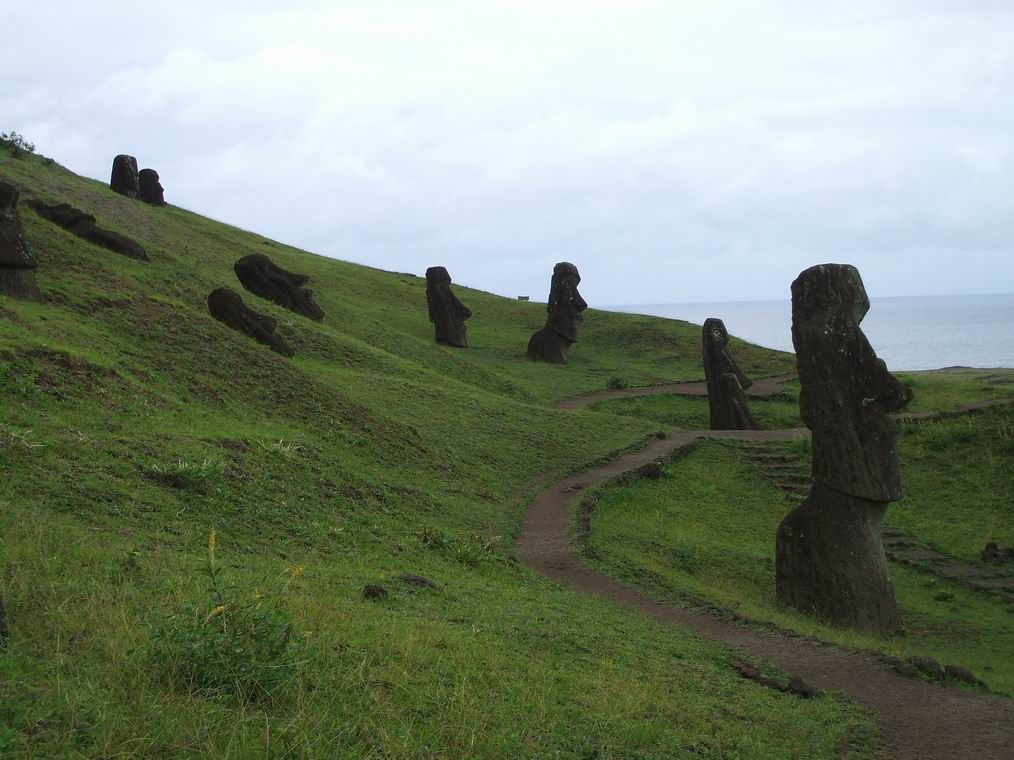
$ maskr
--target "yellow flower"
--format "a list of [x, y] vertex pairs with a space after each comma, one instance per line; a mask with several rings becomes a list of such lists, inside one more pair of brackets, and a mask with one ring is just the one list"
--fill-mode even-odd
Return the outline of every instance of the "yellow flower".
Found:
[[208, 547], [209, 551], [213, 551], [216, 545], [216, 531], [213, 527], [209, 533], [208, 542]]
[[210, 611], [207, 617], [209, 620], [214, 617], [222, 613], [226, 609], [226, 605], [222, 604], [217, 606]]
[[304, 570], [304, 565], [296, 565], [290, 569], [290, 574], [292, 578], [296, 578], [303, 574]]

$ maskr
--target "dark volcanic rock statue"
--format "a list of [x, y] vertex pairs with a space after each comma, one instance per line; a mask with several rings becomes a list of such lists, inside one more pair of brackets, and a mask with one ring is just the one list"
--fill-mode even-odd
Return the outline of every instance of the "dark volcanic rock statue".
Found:
[[555, 265], [551, 283], [551, 289], [547, 307], [548, 317], [545, 327], [532, 335], [527, 348], [527, 355], [529, 359], [555, 363], [566, 363], [569, 348], [577, 339], [577, 324], [581, 319], [580, 314], [587, 308], [587, 304], [577, 290], [581, 278], [575, 265], [567, 262], [561, 262]]
[[125, 196], [136, 199], [140, 194], [138, 168], [136, 158], [122, 153], [114, 158], [111, 174], [110, 187], [113, 191]]
[[66, 204], [46, 204], [40, 201], [30, 201], [29, 205], [41, 216], [49, 221], [94, 244], [131, 258], [148, 261], [149, 257], [141, 245], [121, 234], [99, 227], [94, 216]]
[[445, 267], [436, 266], [426, 269], [426, 291], [429, 319], [434, 325], [436, 342], [457, 347], [467, 347], [467, 332], [465, 321], [472, 316], [472, 312], [460, 302], [451, 289], [451, 278]]
[[138, 173], [139, 191], [139, 196], [141, 200], [148, 204], [161, 206], [166, 205], [164, 198], [164, 190], [160, 183], [158, 174], [154, 169], [147, 168], [142, 170]]
[[21, 220], [17, 207], [20, 191], [15, 185], [0, 181], [0, 294], [22, 300], [41, 301], [41, 294], [35, 281], [35, 271], [39, 262], [29, 248], [24, 238]]
[[312, 291], [301, 287], [309, 280], [309, 276], [292, 273], [277, 266], [264, 254], [251, 254], [240, 259], [234, 266], [237, 277], [246, 290], [254, 294], [316, 321], [323, 321], [324, 313], [312, 298]]
[[859, 326], [870, 305], [858, 270], [848, 265], [827, 264], [806, 269], [792, 284], [792, 334], [801, 386], [800, 405], [802, 418], [812, 432], [812, 488], [804, 503], [787, 515], [778, 528], [776, 542], [776, 587], [779, 600], [788, 605], [838, 625], [876, 632], [888, 632], [899, 628], [900, 619], [881, 541], [881, 523], [889, 503], [902, 497], [897, 446], [899, 427], [889, 414], [903, 408], [911, 399], [911, 392], [894, 377], [875, 353]]
[[710, 429], [715, 430], [744, 430], [761, 428], [752, 416], [745, 391], [753, 382], [741, 372], [728, 350], [729, 336], [723, 320], [715, 318], [705, 320], [702, 333], [703, 357], [708, 393], [710, 416]]
[[246, 305], [239, 294], [228, 288], [223, 287], [215, 290], [208, 296], [208, 307], [211, 315], [231, 328], [245, 334], [279, 354], [288, 357], [293, 356], [295, 352], [282, 338], [275, 333], [277, 322], [275, 318], [255, 312]]

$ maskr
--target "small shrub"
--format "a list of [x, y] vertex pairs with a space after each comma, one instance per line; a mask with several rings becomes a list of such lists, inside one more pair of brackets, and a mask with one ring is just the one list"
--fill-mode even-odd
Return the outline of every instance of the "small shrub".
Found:
[[470, 566], [476, 566], [491, 557], [498, 549], [501, 537], [497, 536], [484, 537], [478, 534], [472, 534], [468, 540], [457, 540], [450, 537], [438, 530], [427, 527], [417, 534], [423, 545], [454, 560]]
[[608, 380], [606, 386], [608, 390], [622, 390], [628, 387], [626, 380], [619, 376], [614, 376]]
[[149, 471], [152, 478], [158, 482], [171, 487], [186, 490], [203, 490], [208, 485], [224, 475], [225, 467], [223, 463], [207, 459], [199, 463], [180, 460], [163, 465], [156, 464], [151, 466]]
[[245, 594], [225, 583], [223, 571], [215, 557], [216, 533], [211, 530], [204, 565], [199, 571], [208, 578], [208, 604], [188, 612], [169, 615], [150, 626], [152, 667], [175, 689], [201, 697], [229, 696], [248, 703], [276, 699], [282, 688], [292, 680], [301, 664], [302, 645], [293, 635], [293, 626], [287, 613], [279, 607], [278, 598], [286, 592], [292, 580], [303, 572], [301, 566], [282, 573], [266, 591]]
[[0, 133], [0, 145], [8, 151], [14, 159], [19, 159], [26, 154], [33, 154], [35, 151], [35, 145], [29, 142], [21, 135], [14, 131], [7, 133]]

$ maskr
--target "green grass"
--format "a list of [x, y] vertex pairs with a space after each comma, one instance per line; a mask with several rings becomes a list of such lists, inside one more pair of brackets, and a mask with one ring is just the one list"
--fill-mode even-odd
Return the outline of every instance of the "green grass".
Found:
[[[661, 481], [637, 480], [599, 490], [588, 542], [602, 568], [662, 596], [696, 604], [705, 599], [746, 617], [846, 645], [906, 656], [920, 654], [972, 668], [996, 689], [1014, 694], [1014, 661], [1004, 655], [1014, 637], [1014, 619], [1006, 602], [921, 573], [902, 565], [892, 565], [892, 575], [905, 626], [903, 633], [886, 637], [860, 634], [825, 626], [780, 605], [774, 597], [774, 538], [776, 527], [791, 506], [735, 446], [708, 441], [689, 456], [669, 464]], [[1014, 478], [982, 455], [992, 447], [996, 429], [1009, 432], [1012, 412], [1007, 406], [991, 410], [988, 416], [922, 424], [904, 437], [901, 452], [907, 499], [890, 507], [887, 521], [944, 550], [974, 545], [988, 537], [1009, 543], [1013, 504], [1002, 496], [1014, 492]], [[926, 439], [937, 426], [954, 427], [965, 424], [974, 418], [982, 438], [926, 453]], [[806, 447], [785, 445], [785, 451], [807, 461]], [[981, 482], [976, 492], [960, 496], [960, 483]], [[996, 460], [1010, 462], [1010, 453], [996, 451]], [[948, 469], [957, 475], [953, 489]]]
[[950, 411], [963, 404], [976, 401], [1010, 398], [1014, 395], [1014, 370], [1007, 369], [989, 370], [956, 369], [941, 371], [898, 373], [899, 378], [914, 391], [915, 397], [906, 410], [912, 412], [935, 411]]
[[[685, 323], [589, 310], [567, 367], [529, 363], [523, 357], [528, 337], [545, 319], [544, 307], [455, 286], [473, 312], [467, 351], [437, 346], [426, 315], [423, 279], [318, 257], [179, 209], [147, 207], [35, 157], [17, 161], [0, 154], [0, 176], [23, 186], [23, 198], [70, 202], [147, 247], [151, 263], [128, 260], [79, 240], [21, 207], [26, 236], [39, 257], [42, 305], [0, 299], [0, 467], [0, 589], [13, 631], [10, 646], [0, 657], [0, 755], [13, 756], [574, 757], [832, 757], [843, 740], [861, 757], [873, 742], [870, 719], [838, 696], [806, 702], [742, 681], [725, 650], [612, 605], [563, 590], [518, 566], [510, 551], [523, 508], [539, 484], [645, 440], [659, 425], [649, 419], [552, 409], [552, 401], [601, 388], [618, 375], [631, 385], [700, 378], [699, 328]], [[297, 565], [306, 568], [272, 604], [300, 637], [300, 665], [269, 698], [257, 703], [180, 687], [171, 658], [150, 638], [151, 627], [212, 612], [200, 561], [211, 528], [236, 598], [250, 599]], [[309, 274], [326, 321], [316, 324], [244, 293], [248, 304], [279, 319], [279, 331], [298, 353], [287, 361], [208, 317], [205, 299], [212, 288], [237, 285], [231, 264], [251, 252], [266, 252], [283, 267]], [[741, 364], [756, 375], [790, 369], [792, 357], [737, 343]], [[401, 573], [422, 574], [442, 590], [411, 589], [398, 579]], [[388, 598], [369, 602], [359, 593], [365, 583], [384, 584]]]

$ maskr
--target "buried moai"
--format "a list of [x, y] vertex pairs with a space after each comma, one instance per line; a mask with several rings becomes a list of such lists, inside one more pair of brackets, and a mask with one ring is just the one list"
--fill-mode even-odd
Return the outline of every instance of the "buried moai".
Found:
[[913, 396], [876, 355], [859, 326], [870, 304], [857, 268], [849, 265], [828, 264], [807, 268], [792, 284], [792, 335], [800, 384], [800, 410], [803, 421], [812, 431], [812, 487], [805, 501], [786, 516], [778, 527], [776, 541], [776, 592], [781, 602], [834, 624], [874, 632], [890, 632], [901, 624], [881, 539], [881, 524], [889, 503], [902, 497], [897, 440], [900, 426], [889, 414], [902, 409]]
[[39, 262], [26, 243], [17, 206], [20, 192], [15, 185], [0, 181], [0, 295], [23, 300], [40, 301], [42, 297], [35, 280], [35, 271]]
[[548, 317], [545, 326], [531, 336], [527, 350], [527, 355], [529, 359], [554, 363], [566, 363], [569, 348], [577, 339], [577, 323], [582, 319], [581, 314], [588, 306], [577, 290], [581, 279], [575, 264], [560, 262], [555, 265], [551, 282], [551, 289], [547, 306]]
[[239, 294], [228, 288], [220, 287], [208, 295], [208, 310], [212, 316], [234, 330], [245, 334], [279, 354], [288, 357], [293, 356], [295, 352], [276, 332], [277, 322], [275, 318], [255, 312], [246, 305]]
[[147, 168], [142, 170], [138, 173], [139, 193], [139, 197], [142, 201], [151, 205], [163, 206], [166, 205], [164, 198], [164, 189], [160, 183], [158, 174], [154, 169]]
[[134, 259], [148, 262], [149, 258], [144, 248], [137, 242], [118, 233], [98, 226], [95, 217], [67, 204], [47, 204], [41, 201], [36, 200], [27, 202], [41, 217], [67, 230], [73, 234], [93, 244]]
[[752, 416], [745, 391], [753, 383], [739, 368], [728, 350], [729, 336], [723, 320], [709, 317], [704, 323], [702, 333], [703, 360], [709, 400], [710, 426], [711, 430], [744, 430], [761, 428]]
[[114, 158], [111, 172], [110, 187], [113, 191], [130, 198], [137, 199], [140, 195], [139, 176], [136, 158], [130, 155], [120, 154]]
[[445, 267], [437, 266], [426, 269], [426, 291], [429, 319], [434, 325], [436, 342], [457, 347], [467, 347], [467, 332], [465, 321], [472, 316], [472, 312], [460, 302], [451, 289], [451, 278]]
[[314, 302], [311, 290], [301, 287], [309, 280], [308, 276], [289, 272], [276, 265], [265, 254], [252, 254], [242, 258], [235, 263], [234, 270], [243, 287], [250, 292], [315, 321], [323, 321], [324, 311]]

